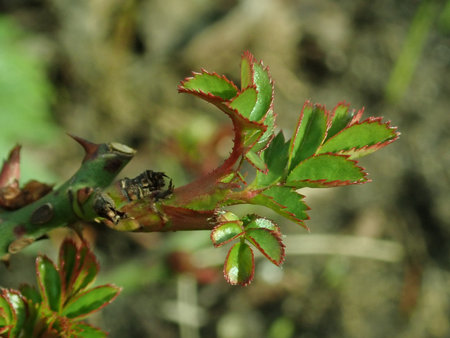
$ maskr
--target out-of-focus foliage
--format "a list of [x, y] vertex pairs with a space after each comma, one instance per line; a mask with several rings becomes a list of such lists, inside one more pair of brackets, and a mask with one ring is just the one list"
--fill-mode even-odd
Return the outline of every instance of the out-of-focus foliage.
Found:
[[[50, 108], [54, 97], [51, 83], [48, 76], [44, 62], [37, 57], [35, 52], [30, 45], [25, 43], [28, 35], [23, 30], [14, 20], [4, 16], [0, 16], [0, 124], [1, 128], [0, 137], [0, 152], [5, 155], [15, 143], [27, 142], [43, 144], [52, 142], [60, 129], [52, 118]], [[26, 158], [23, 173], [28, 180], [32, 175], [40, 175], [43, 180], [51, 177], [36, 159], [32, 169], [28, 158]], [[24, 135], [18, 140], [17, 135]]]

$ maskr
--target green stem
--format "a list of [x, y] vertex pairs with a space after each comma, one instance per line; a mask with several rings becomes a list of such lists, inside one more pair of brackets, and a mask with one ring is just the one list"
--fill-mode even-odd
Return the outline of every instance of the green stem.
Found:
[[135, 152], [132, 148], [116, 143], [102, 144], [93, 144], [78, 138], [74, 138], [85, 148], [86, 154], [80, 169], [66, 182], [58, 188], [40, 199], [28, 205], [17, 210], [0, 214], [0, 257], [7, 258], [8, 254], [16, 253], [29, 244], [43, 236], [49, 231], [57, 227], [70, 225], [78, 220], [93, 220], [98, 216], [92, 205], [93, 197], [102, 189], [110, 185], [116, 176], [131, 159]]

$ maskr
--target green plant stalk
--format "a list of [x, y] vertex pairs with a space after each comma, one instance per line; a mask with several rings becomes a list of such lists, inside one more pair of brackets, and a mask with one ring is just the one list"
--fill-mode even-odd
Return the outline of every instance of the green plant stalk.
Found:
[[116, 176], [134, 155], [135, 150], [117, 143], [99, 144], [93, 144], [82, 139], [74, 138], [85, 148], [86, 154], [80, 169], [66, 182], [58, 188], [40, 199], [15, 211], [5, 212], [0, 215], [0, 257], [5, 258], [42, 237], [49, 231], [60, 226], [67, 226], [81, 219], [90, 221], [98, 217], [92, 202], [98, 191], [110, 185]]

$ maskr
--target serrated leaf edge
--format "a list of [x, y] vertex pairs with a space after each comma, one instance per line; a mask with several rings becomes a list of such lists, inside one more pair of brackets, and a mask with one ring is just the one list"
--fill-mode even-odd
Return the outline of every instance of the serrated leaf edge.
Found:
[[277, 261], [270, 257], [260, 245], [252, 236], [247, 234], [247, 231], [246, 233], [246, 237], [250, 242], [252, 244], [268, 259], [274, 264], [277, 266], [279, 266], [284, 262], [285, 258], [285, 245], [282, 240], [281, 237], [281, 233], [276, 231], [271, 230], [266, 228], [252, 228], [248, 230], [260, 230], [268, 232], [275, 237], [279, 244], [280, 244], [281, 252], [281, 256], [279, 261]]
[[[221, 222], [214, 226], [210, 233], [210, 238], [213, 243], [214, 247], [220, 247], [242, 236], [244, 232], [243, 226], [239, 223], [241, 223], [240, 219], [235, 221], [231, 221]], [[213, 234], [216, 229], [222, 225], [226, 224], [228, 223], [235, 223], [239, 225], [241, 227], [242, 231], [238, 234], [229, 239], [224, 242], [217, 244], [213, 238]]]
[[291, 171], [302, 164], [304, 162], [311, 158], [320, 156], [325, 155], [330, 155], [336, 157], [345, 157], [349, 161], [353, 162], [354, 166], [358, 168], [363, 175], [363, 176], [360, 180], [356, 181], [347, 180], [343, 181], [340, 180], [328, 181], [326, 179], [314, 180], [309, 179], [301, 180], [290, 180], [290, 182], [285, 185], [295, 188], [297, 186], [290, 183], [297, 182], [306, 182], [313, 183], [322, 184], [326, 187], [333, 187], [349, 185], [358, 184], [362, 184], [371, 182], [371, 179], [368, 178], [368, 174], [363, 167], [358, 165], [359, 162], [357, 160], [351, 159], [351, 156], [346, 154], [340, 154], [328, 152], [327, 153], [315, 154], [307, 158], [301, 162], [294, 168]]
[[237, 94], [241, 93], [240, 92], [239, 88], [230, 80], [224, 75], [220, 75], [215, 72], [209, 72], [201, 67], [201, 72], [191, 72], [192, 76], [187, 77], [181, 81], [177, 88], [179, 93], [184, 93], [193, 94], [202, 98], [211, 103], [220, 102], [230, 101], [231, 100], [224, 99], [211, 93], [208, 93], [202, 90], [189, 89], [184, 87], [185, 83], [186, 83], [196, 78], [196, 76], [207, 74], [205, 75], [210, 75], [225, 80], [229, 84], [236, 89]]
[[[357, 121], [353, 123], [351, 122], [344, 128], [330, 138], [324, 143], [319, 147], [316, 153], [317, 154], [320, 149], [324, 144], [333, 139], [340, 134], [351, 127], [355, 125], [369, 124], [378, 123], [378, 125], [383, 126], [392, 131], [395, 136], [392, 138], [382, 142], [378, 142], [374, 144], [364, 146], [359, 148], [355, 147], [348, 149], [342, 150], [331, 154], [338, 154], [345, 155], [346, 152], [358, 151], [362, 151], [370, 149], [374, 149], [373, 151], [380, 149], [390, 144], [397, 140], [400, 136], [400, 132], [398, 132], [398, 128], [391, 126], [391, 120], [382, 123], [383, 117], [369, 117], [362, 121]], [[324, 152], [319, 155], [325, 154]]]
[[232, 250], [236, 245], [240, 243], [241, 242], [238, 242], [233, 245], [228, 251], [227, 256], [226, 256], [224, 265], [223, 272], [224, 277], [229, 284], [231, 285], [235, 285], [248, 286], [252, 281], [254, 277], [255, 267], [254, 255], [253, 251], [249, 245], [249, 248], [251, 253], [252, 259], [252, 271], [247, 281], [243, 283], [235, 283], [230, 280], [226, 272], [226, 267], [229, 256]]
[[[305, 202], [304, 205], [306, 206], [305, 213], [307, 217], [303, 220], [296, 217], [294, 214], [287, 210], [285, 210], [289, 208], [286, 206], [281, 204], [274, 200], [273, 196], [265, 195], [263, 191], [262, 194], [266, 197], [270, 199], [284, 211], [282, 212], [284, 212], [290, 216], [288, 218], [304, 228], [308, 231], [310, 231], [310, 228], [304, 222], [310, 219], [310, 217], [306, 212], [311, 209]], [[303, 198], [305, 197], [304, 195], [297, 192], [295, 188], [296, 187], [290, 187], [292, 186], [286, 184], [281, 187], [285, 187], [289, 188]], [[272, 187], [267, 187], [269, 188], [263, 189], [266, 190]]]

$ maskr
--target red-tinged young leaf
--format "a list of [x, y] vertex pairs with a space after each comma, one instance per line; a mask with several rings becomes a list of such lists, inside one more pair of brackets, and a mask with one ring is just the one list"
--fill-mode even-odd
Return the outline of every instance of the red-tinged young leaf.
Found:
[[333, 153], [346, 154], [350, 155], [350, 158], [355, 158], [367, 155], [392, 142], [398, 138], [398, 134], [395, 128], [389, 127], [389, 122], [385, 123], [381, 123], [381, 118], [369, 118], [364, 121], [356, 123], [342, 130], [324, 143], [319, 150], [318, 153]]
[[71, 239], [67, 239], [60, 245], [59, 260], [59, 270], [65, 293], [67, 293], [67, 289], [71, 289], [72, 287], [71, 283], [75, 280], [76, 276], [79, 272], [80, 265], [79, 267], [80, 260], [78, 256], [78, 249], [75, 243]]
[[307, 187], [326, 187], [346, 185], [362, 183], [367, 182], [366, 174], [361, 167], [357, 166], [356, 161], [349, 160], [347, 155], [325, 154], [321, 154], [305, 160], [292, 170], [287, 177], [286, 184], [296, 188]]
[[308, 100], [304, 105], [295, 131], [291, 141], [288, 165], [290, 170], [291, 170], [305, 159], [313, 155], [322, 143], [326, 135], [327, 128], [329, 123], [329, 114], [323, 106], [317, 105], [312, 105]]
[[327, 133], [327, 140], [333, 136], [341, 130], [345, 128], [350, 122], [353, 116], [354, 110], [353, 113], [349, 113], [349, 105], [344, 102], [340, 102], [333, 110], [331, 115], [332, 117], [332, 122], [330, 127]]
[[179, 91], [197, 93], [196, 95], [201, 97], [209, 101], [214, 101], [214, 99], [225, 101], [229, 100], [236, 96], [238, 92], [237, 87], [224, 76], [220, 76], [215, 73], [209, 73], [203, 70], [202, 73], [194, 73], [192, 77], [187, 78], [183, 81], [181, 83], [179, 87]]
[[281, 239], [281, 235], [279, 232], [261, 228], [259, 229], [250, 229], [246, 231], [246, 239], [248, 240], [265, 256], [273, 263], [278, 266], [282, 264], [284, 260], [285, 256], [285, 247]]
[[265, 190], [256, 196], [251, 201], [251, 203], [265, 206], [273, 210], [279, 214], [293, 221], [307, 229], [308, 229], [303, 221], [309, 219], [309, 218], [306, 212], [309, 208], [303, 201], [304, 196], [297, 193], [292, 187], [279, 186], [275, 186]]
[[244, 223], [244, 227], [246, 231], [250, 229], [266, 229], [280, 233], [281, 233], [279, 226], [275, 223], [269, 219], [262, 217], [257, 216], [259, 215], [253, 214], [249, 214], [251, 215], [246, 215], [242, 220]]
[[289, 143], [286, 143], [282, 132], [279, 132], [277, 136], [272, 140], [267, 149], [262, 152], [262, 157], [267, 166], [267, 173], [257, 172], [256, 177], [256, 182], [255, 182], [258, 187], [263, 187], [268, 186], [277, 182], [284, 176], [287, 163], [288, 159]]
[[251, 113], [250, 114], [249, 119], [253, 121], [260, 121], [264, 118], [266, 114], [271, 108], [273, 100], [273, 84], [269, 75], [268, 68], [263, 66], [261, 62], [253, 64], [253, 82], [256, 86], [256, 89], [258, 94], [256, 103]]
[[249, 245], [244, 242], [240, 241], [232, 246], [227, 255], [224, 266], [224, 275], [227, 281], [232, 285], [241, 285], [245, 286], [249, 284], [252, 280], [254, 275], [254, 256], [252, 250]]
[[210, 236], [213, 243], [216, 248], [230, 242], [231, 241], [240, 236], [243, 232], [242, 222], [237, 220], [238, 221], [233, 221], [224, 223], [220, 223], [213, 228]]
[[257, 99], [257, 90], [253, 87], [249, 87], [238, 94], [229, 104], [230, 108], [237, 110], [241, 115], [248, 119], [249, 119], [251, 113], [256, 103]]
[[255, 63], [255, 59], [253, 55], [248, 51], [247, 51], [243, 53], [241, 63], [241, 88], [242, 90], [250, 86], [254, 85], [253, 78], [253, 64]]
[[24, 325], [27, 318], [27, 309], [23, 298], [18, 291], [12, 290], [8, 290], [9, 297], [9, 301], [11, 305], [14, 310], [15, 315], [14, 326], [9, 334], [10, 337], [18, 337]]
[[107, 337], [107, 333], [97, 328], [85, 323], [75, 323], [72, 327], [73, 334], [77, 337], [90, 338], [100, 338]]
[[20, 178], [20, 152], [21, 146], [17, 145], [11, 151], [7, 160], [3, 164], [2, 169], [0, 173], [0, 188], [1, 188], [13, 185], [13, 186], [18, 187], [18, 182]]
[[39, 256], [36, 260], [36, 267], [38, 283], [44, 302], [52, 311], [59, 312], [61, 304], [61, 281], [60, 276], [56, 267], [52, 261], [48, 257], [44, 256]]
[[88, 287], [94, 282], [99, 270], [99, 266], [95, 256], [94, 255], [87, 246], [82, 246], [79, 250], [77, 257], [79, 259], [77, 273], [71, 284], [67, 290], [69, 294], [74, 294]]
[[69, 318], [75, 318], [79, 319], [101, 309], [105, 306], [112, 302], [118, 295], [122, 289], [112, 285], [102, 285], [88, 290], [81, 293], [74, 297], [66, 304], [62, 310], [61, 314]]

